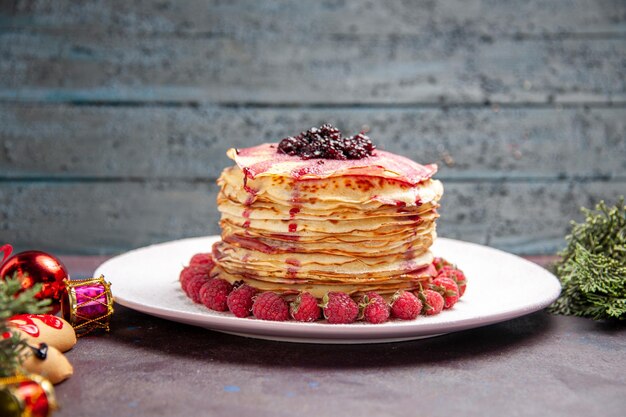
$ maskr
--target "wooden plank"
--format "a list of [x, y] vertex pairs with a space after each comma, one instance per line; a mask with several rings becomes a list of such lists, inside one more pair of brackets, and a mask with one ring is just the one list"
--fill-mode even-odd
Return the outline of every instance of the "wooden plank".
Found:
[[365, 0], [353, 1], [297, 2], [286, 0], [257, 1], [249, 0], [214, 1], [188, 0], [183, 2], [154, 0], [134, 1], [117, 0], [102, 2], [84, 2], [31, 0], [16, 2], [12, 8], [7, 3], [4, 10], [0, 9], [0, 30], [18, 30], [59, 31], [72, 34], [97, 33], [101, 34], [203, 36], [236, 33], [238, 37], [275, 36], [307, 36], [323, 34], [373, 35], [440, 34], [452, 32], [479, 36], [532, 35], [536, 36], [582, 34], [602, 34], [621, 35], [625, 34], [626, 6], [622, 0], [567, 0], [495, 1], [473, 0], [419, 1], [396, 1], [374, 2]]
[[61, 253], [84, 254], [101, 254], [119, 252], [129, 248], [170, 239], [218, 232], [215, 200], [217, 185], [212, 181], [200, 184], [156, 182], [148, 183], [3, 183], [0, 187], [0, 232], [4, 241], [10, 242], [16, 246], [46, 249]]
[[[19, 248], [29, 247], [61, 253], [82, 254], [107, 254], [166, 240], [218, 233], [218, 213], [214, 204], [217, 187], [213, 183], [157, 182], [107, 182], [3, 183], [0, 189], [0, 231], [4, 241], [10, 242]], [[581, 220], [580, 205], [591, 206], [601, 199], [614, 204], [617, 195], [626, 193], [626, 182], [538, 182], [531, 183], [490, 183], [456, 182], [446, 183], [438, 230], [441, 236], [467, 240], [522, 254], [551, 254], [563, 245], [569, 219]]]
[[390, 109], [382, 108], [247, 109], [215, 108], [116, 107], [4, 104], [0, 108], [0, 178], [45, 178], [100, 179], [149, 178], [200, 180], [216, 178], [224, 167], [231, 163], [224, 155], [228, 147], [245, 147], [264, 142], [276, 141], [314, 125], [330, 121], [347, 133], [353, 133], [369, 126], [371, 136], [380, 148], [403, 154], [422, 163], [435, 162], [440, 165], [440, 177], [446, 180], [493, 180], [622, 179], [626, 178], [626, 111], [625, 107], [593, 108], [507, 108], [503, 107]]
[[137, 38], [132, 41], [121, 35], [98, 36], [87, 33], [77, 38], [65, 34], [0, 32], [0, 101], [84, 102], [133, 102], [295, 104], [409, 104], [483, 103], [487, 101], [506, 103], [626, 103], [626, 42], [622, 39], [521, 39], [500, 38], [487, 41], [460, 35], [391, 37], [371, 36], [262, 37], [242, 40], [233, 35], [206, 38]]

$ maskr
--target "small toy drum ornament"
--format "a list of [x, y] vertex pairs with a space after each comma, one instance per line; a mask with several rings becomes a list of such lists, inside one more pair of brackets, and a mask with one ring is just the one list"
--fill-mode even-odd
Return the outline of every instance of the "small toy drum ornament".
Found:
[[104, 280], [104, 276], [85, 280], [65, 280], [65, 293], [62, 299], [62, 305], [63, 317], [73, 326], [77, 336], [83, 336], [99, 328], [109, 332], [109, 324], [110, 318], [113, 313], [113, 299], [109, 284]]
[[0, 415], [8, 417], [22, 417], [26, 416], [35, 417], [48, 417], [57, 407], [53, 385], [46, 379], [36, 374], [24, 375], [19, 374], [14, 376], [0, 378]]

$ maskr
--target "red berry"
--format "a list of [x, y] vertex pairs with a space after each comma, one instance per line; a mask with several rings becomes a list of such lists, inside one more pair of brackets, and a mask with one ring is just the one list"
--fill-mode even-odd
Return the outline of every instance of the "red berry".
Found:
[[201, 301], [207, 308], [217, 311], [225, 311], [228, 309], [227, 302], [227, 297], [232, 290], [232, 286], [228, 281], [217, 278], [209, 281], [202, 286], [199, 292]]
[[191, 298], [194, 303], [201, 303], [200, 291], [201, 287], [211, 279], [205, 274], [198, 274], [190, 278], [185, 288], [184, 288], [186, 293], [189, 298]]
[[370, 300], [377, 300], [383, 302], [385, 302], [385, 300], [382, 296], [375, 292], [372, 291], [365, 294]]
[[433, 315], [438, 314], [442, 311], [444, 304], [444, 299], [441, 294], [433, 290], [427, 290], [423, 290], [420, 294], [420, 297], [424, 306], [423, 313], [427, 315]]
[[433, 260], [433, 264], [438, 272], [442, 270], [444, 267], [451, 266], [452, 264], [444, 259], [444, 258], [439, 257], [435, 257]]
[[440, 276], [433, 280], [430, 288], [440, 293], [444, 298], [444, 308], [448, 309], [454, 306], [459, 298], [459, 289], [455, 281], [451, 278]]
[[323, 308], [324, 316], [327, 319], [328, 323], [335, 324], [346, 324], [354, 322], [357, 318], [359, 313], [359, 309], [358, 305], [348, 294], [341, 292], [328, 292], [323, 298], [321, 307]]
[[211, 253], [198, 253], [194, 255], [193, 255], [189, 262], [190, 267], [191, 266], [196, 265], [209, 265], [213, 266], [214, 264], [213, 258]]
[[382, 296], [374, 292], [370, 292], [361, 297], [359, 302], [359, 306], [362, 310], [362, 316], [364, 320], [370, 323], [377, 324], [382, 323], [388, 320], [390, 315], [390, 308]]
[[452, 271], [452, 278], [457, 284], [459, 288], [459, 297], [462, 297], [465, 292], [467, 285], [467, 280], [465, 274], [459, 269], [457, 268]]
[[303, 322], [312, 322], [318, 320], [321, 314], [321, 310], [317, 303], [317, 299], [311, 294], [307, 292], [301, 292], [290, 305], [290, 315], [295, 320]]
[[422, 310], [422, 302], [413, 293], [401, 290], [399, 290], [393, 295], [391, 302], [391, 312], [393, 317], [403, 320], [413, 320], [419, 315]]
[[340, 131], [329, 124], [324, 124], [318, 128], [314, 127], [305, 132], [300, 133], [300, 135], [287, 137], [281, 140], [278, 145], [278, 152], [289, 155], [297, 155], [304, 159], [320, 158], [329, 159], [360, 159], [371, 155], [376, 148], [369, 138], [362, 132], [350, 137], [343, 137]]
[[464, 273], [459, 269], [453, 266], [446, 266], [439, 272], [438, 277], [445, 277], [452, 278], [456, 283], [459, 289], [459, 297], [463, 296], [467, 285], [467, 281]]
[[227, 305], [230, 311], [236, 316], [241, 318], [249, 316], [251, 313], [253, 302], [253, 298], [256, 294], [257, 290], [249, 285], [243, 284], [233, 290], [227, 297]]
[[193, 269], [194, 268], [188, 267], [184, 267], [181, 271], [179, 275], [179, 280], [181, 287], [185, 293], [187, 293], [187, 289], [186, 288], [190, 279], [194, 276]]
[[262, 320], [279, 321], [286, 321], [289, 317], [289, 307], [285, 300], [279, 295], [273, 292], [266, 292], [255, 297], [252, 309], [253, 315], [257, 318]]
[[199, 265], [197, 266], [191, 266], [183, 268], [180, 273], [179, 278], [180, 283], [183, 290], [188, 296], [190, 296], [187, 288], [189, 283], [193, 277], [198, 276], [208, 279], [209, 277], [210, 268], [204, 265]]

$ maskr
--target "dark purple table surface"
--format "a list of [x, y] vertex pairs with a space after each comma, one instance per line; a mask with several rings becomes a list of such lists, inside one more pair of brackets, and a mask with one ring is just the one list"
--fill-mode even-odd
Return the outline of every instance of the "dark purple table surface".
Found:
[[[116, 305], [111, 333], [83, 337], [67, 355], [74, 367], [74, 376], [55, 387], [60, 407], [54, 416], [323, 416], [327, 415], [364, 416], [514, 416], [518, 415], [623, 416], [626, 408], [626, 328], [624, 324], [594, 322], [586, 319], [551, 315], [543, 311], [498, 324], [432, 338], [400, 343], [364, 345], [312, 345], [265, 341], [233, 336], [159, 319]], [[105, 257], [62, 257], [74, 279], [89, 277]], [[545, 266], [550, 257], [537, 257], [531, 259]]]

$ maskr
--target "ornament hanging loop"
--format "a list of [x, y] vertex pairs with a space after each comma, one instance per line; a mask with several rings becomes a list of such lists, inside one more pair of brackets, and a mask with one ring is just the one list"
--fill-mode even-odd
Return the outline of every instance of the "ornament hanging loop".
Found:
[[2, 260], [0, 262], [0, 267], [12, 253], [13, 251], [13, 247], [9, 244], [5, 244], [1, 246], [0, 247], [0, 252], [4, 253], [3, 254]]

